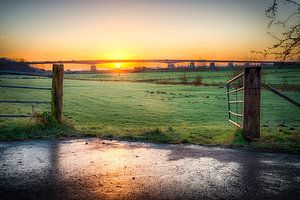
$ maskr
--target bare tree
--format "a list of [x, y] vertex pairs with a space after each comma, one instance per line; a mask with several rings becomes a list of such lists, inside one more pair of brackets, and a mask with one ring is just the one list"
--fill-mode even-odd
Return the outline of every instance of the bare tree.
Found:
[[[299, 60], [300, 58], [300, 0], [272, 0], [272, 4], [265, 10], [266, 16], [269, 20], [268, 29], [268, 33], [271, 37], [275, 39], [275, 43], [271, 46], [266, 48], [263, 52], [258, 52], [265, 56], [270, 55], [274, 55], [277, 59], [281, 59], [283, 60], [295, 58]], [[284, 16], [281, 15], [280, 9], [283, 4], [294, 8], [288, 15]], [[273, 28], [278, 28], [276, 29], [280, 31], [275, 34], [270, 30]]]

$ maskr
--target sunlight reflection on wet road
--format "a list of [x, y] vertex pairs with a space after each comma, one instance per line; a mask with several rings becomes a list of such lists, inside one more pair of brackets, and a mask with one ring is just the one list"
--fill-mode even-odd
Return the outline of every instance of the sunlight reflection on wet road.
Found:
[[63, 140], [15, 142], [0, 143], [0, 195], [6, 199], [106, 199], [237, 199], [251, 199], [255, 198], [264, 199], [274, 199], [278, 198], [295, 199], [300, 195], [299, 189], [300, 185], [300, 155], [270, 154], [191, 145], [163, 145], [129, 142], [105, 141], [97, 139], [80, 139], [78, 140]]

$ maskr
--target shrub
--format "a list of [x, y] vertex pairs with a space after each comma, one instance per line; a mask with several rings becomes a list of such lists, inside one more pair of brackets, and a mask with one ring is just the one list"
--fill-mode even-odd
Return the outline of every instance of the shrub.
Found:
[[156, 142], [163, 143], [170, 143], [171, 139], [171, 137], [167, 134], [162, 132], [162, 130], [158, 128], [155, 128], [155, 129], [148, 131], [144, 132], [141, 136], [142, 141], [143, 140]]
[[43, 112], [41, 113], [35, 112], [33, 115], [34, 118], [37, 123], [38, 124], [43, 127], [48, 125], [55, 124], [56, 120], [53, 117], [51, 113], [52, 112]]

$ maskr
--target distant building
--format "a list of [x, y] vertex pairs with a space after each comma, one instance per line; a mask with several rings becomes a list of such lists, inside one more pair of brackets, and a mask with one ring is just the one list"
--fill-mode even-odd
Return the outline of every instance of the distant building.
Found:
[[93, 65], [90, 67], [90, 71], [97, 71], [97, 69], [95, 65]]
[[191, 69], [195, 69], [195, 62], [190, 62], [189, 65], [190, 70]]
[[171, 63], [168, 64], [168, 69], [174, 69], [175, 68], [175, 64]]
[[216, 69], [215, 62], [211, 62], [210, 64], [210, 68], [211, 70], [215, 70]]
[[228, 64], [228, 68], [233, 68], [234, 66], [233, 62], [229, 62]]

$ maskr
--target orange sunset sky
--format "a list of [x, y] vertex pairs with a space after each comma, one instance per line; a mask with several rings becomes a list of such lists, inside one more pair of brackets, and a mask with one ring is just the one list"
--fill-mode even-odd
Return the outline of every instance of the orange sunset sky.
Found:
[[[23, 58], [29, 61], [47, 60], [112, 59], [263, 59], [250, 51], [253, 50], [262, 50], [274, 42], [266, 33], [267, 29], [267, 20], [265, 16], [265, 10], [271, 2], [267, 0], [155, 0], [148, 1], [144, 0], [112, 0], [108, 1], [102, 0], [54, 0], [50, 1], [26, 0], [3, 0], [0, 4], [0, 57]], [[290, 8], [284, 8], [282, 12], [288, 12]]]

